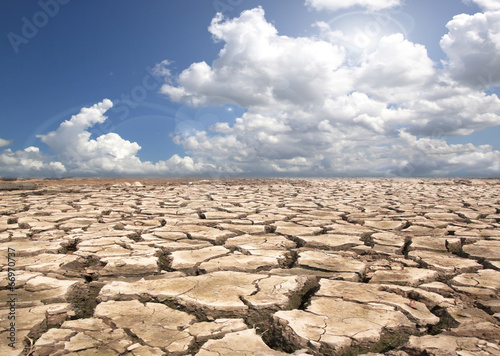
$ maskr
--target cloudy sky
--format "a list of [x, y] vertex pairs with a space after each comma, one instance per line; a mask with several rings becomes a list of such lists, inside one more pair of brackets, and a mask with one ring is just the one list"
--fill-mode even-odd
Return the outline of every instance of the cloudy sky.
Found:
[[451, 176], [500, 177], [500, 0], [183, 0], [173, 1], [105, 0], [1, 0], [0, 5], [0, 79], [0, 176], [35, 177], [93, 176], [196, 176], [215, 177], [252, 176], [295, 177], [380, 176], [384, 177]]

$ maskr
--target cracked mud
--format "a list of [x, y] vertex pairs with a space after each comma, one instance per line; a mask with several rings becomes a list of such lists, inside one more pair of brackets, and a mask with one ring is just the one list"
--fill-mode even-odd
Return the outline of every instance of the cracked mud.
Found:
[[[203, 180], [192, 181], [159, 179], [125, 180], [66, 179], [57, 181], [33, 181], [16, 190], [5, 186], [0, 193], [0, 300], [0, 355], [187, 355], [210, 356], [235, 355], [354, 355], [358, 354], [417, 355], [500, 355], [500, 180], [405, 179]], [[15, 294], [15, 347], [9, 346], [11, 304], [5, 302]], [[15, 290], [10, 290], [8, 252], [15, 251]]]

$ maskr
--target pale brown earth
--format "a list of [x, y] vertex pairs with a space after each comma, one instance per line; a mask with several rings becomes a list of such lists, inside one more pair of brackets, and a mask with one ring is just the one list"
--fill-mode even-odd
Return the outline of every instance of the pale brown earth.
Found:
[[[237, 179], [229, 180], [175, 179], [66, 179], [58, 180], [32, 180], [38, 189], [0, 190], [0, 355], [187, 355], [210, 356], [237, 355], [353, 355], [360, 354], [415, 355], [500, 355], [500, 180], [406, 179]], [[16, 349], [8, 347], [9, 307], [7, 248], [15, 249]]]

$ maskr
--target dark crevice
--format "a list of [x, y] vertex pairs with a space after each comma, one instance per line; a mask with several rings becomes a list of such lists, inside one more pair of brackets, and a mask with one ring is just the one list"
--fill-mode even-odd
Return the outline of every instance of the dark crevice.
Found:
[[172, 258], [169, 252], [165, 250], [163, 250], [158, 257], [158, 264], [160, 271], [165, 271], [170, 272], [175, 271], [171, 268]]
[[315, 286], [309, 290], [309, 291], [304, 294], [301, 300], [300, 306], [296, 309], [302, 310], [305, 310], [310, 304], [312, 296], [318, 292], [320, 288], [320, 285], [318, 281], [316, 285], [317, 286]]
[[485, 259], [480, 259], [482, 260], [478, 260], [478, 263], [482, 264], [485, 270], [486, 269], [490, 269], [498, 271], [500, 271], [500, 268], [492, 263]]
[[33, 346], [40, 337], [46, 332], [50, 329], [46, 318], [45, 320], [31, 328], [27, 336], [22, 341], [24, 348], [21, 355], [31, 356], [33, 351]]
[[[145, 345], [144, 341], [140, 338], [128, 328], [123, 328], [124, 332], [131, 338], [134, 343], [138, 343], [142, 345]], [[115, 327], [116, 329], [116, 326]]]
[[403, 230], [408, 228], [412, 226], [412, 222], [408, 221], [406, 221], [404, 225], [402, 225], [404, 226], [399, 229], [402, 230]]
[[290, 250], [285, 256], [285, 258], [279, 261], [280, 268], [288, 269], [293, 268], [296, 264], [299, 256], [298, 251], [294, 250]]
[[459, 212], [455, 213], [457, 215], [461, 218], [468, 224], [472, 223], [472, 221], [466, 216], [462, 213], [457, 213]]
[[476, 256], [472, 256], [468, 254], [463, 251], [460, 252], [455, 254], [460, 257], [469, 259], [474, 260], [478, 263], [482, 265], [484, 269], [491, 269], [495, 270], [500, 271], [500, 268], [496, 266], [486, 259], [487, 258]]
[[72, 254], [77, 251], [78, 247], [78, 243], [81, 242], [77, 239], [72, 240], [61, 242], [62, 249], [61, 253], [66, 254]]
[[370, 277], [366, 275], [361, 279], [361, 283], [368, 284], [372, 278], [373, 277]]
[[480, 300], [475, 303], [475, 307], [482, 310], [491, 315], [494, 315], [496, 312], [497, 311], [493, 309], [491, 305], [486, 304], [487, 301], [484, 301]]
[[460, 324], [447, 312], [446, 308], [441, 307], [437, 306], [429, 311], [441, 319], [436, 325], [431, 325], [428, 330], [428, 334], [433, 335], [437, 335], [454, 328], [458, 327]]
[[[408, 342], [411, 335], [419, 334], [414, 329], [400, 328], [402, 329], [385, 330], [382, 334], [378, 342], [372, 345], [368, 346], [360, 345], [351, 349], [349, 354], [361, 354], [369, 353], [382, 354], [386, 354], [399, 349]], [[358, 351], [355, 353], [353, 351]]]
[[404, 256], [405, 259], [409, 259], [409, 257], [408, 255], [410, 251], [410, 246], [411, 246], [413, 242], [411, 236], [405, 236], [404, 243], [403, 248], [402, 246], [401, 252]]
[[373, 248], [375, 244], [372, 236], [375, 233], [373, 232], [366, 232], [368, 233], [363, 233], [360, 239], [364, 244], [366, 246]]
[[98, 303], [97, 298], [98, 294], [105, 284], [100, 282], [80, 282], [71, 286], [68, 292], [67, 297], [67, 301], [71, 304], [73, 309], [75, 313], [74, 319], [89, 318], [93, 316], [94, 310]]
[[[204, 311], [202, 309], [187, 305], [182, 303], [178, 301], [176, 297], [168, 297], [160, 299], [153, 297], [149, 295], [144, 295], [139, 301], [143, 303], [148, 302], [156, 303], [160, 303], [165, 305], [169, 308], [184, 312], [196, 318], [196, 322], [209, 322], [215, 320], [216, 318], [209, 315]], [[230, 318], [231, 316], [227, 315], [226, 317]]]
[[141, 237], [142, 233], [141, 231], [134, 231], [134, 232], [127, 235], [126, 237], [136, 242], [142, 242], [145, 240]]
[[272, 234], [270, 233], [275, 233], [277, 228], [275, 225], [267, 224], [266, 224], [264, 228], [265, 233]]

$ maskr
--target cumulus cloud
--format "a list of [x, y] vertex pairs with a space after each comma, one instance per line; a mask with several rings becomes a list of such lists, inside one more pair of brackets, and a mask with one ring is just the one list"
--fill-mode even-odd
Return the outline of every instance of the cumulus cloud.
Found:
[[226, 174], [260, 174], [270, 176], [289, 175], [314, 176], [444, 176], [464, 170], [471, 176], [494, 176], [500, 173], [500, 152], [487, 145], [477, 147], [471, 144], [461, 145], [449, 145], [443, 139], [429, 138], [420, 138], [403, 130], [394, 137], [377, 134], [368, 129], [356, 131], [334, 127], [328, 120], [319, 122], [316, 129], [301, 133], [295, 131], [290, 134], [274, 134], [260, 130], [252, 131], [236, 127], [230, 135], [211, 136], [205, 131], [180, 139], [179, 143], [197, 159], [209, 162]]
[[[104, 123], [107, 118], [104, 114], [114, 105], [110, 100], [105, 99], [89, 108], [83, 108], [80, 112], [61, 124], [58, 129], [45, 135], [39, 135], [40, 139], [44, 142], [57, 157], [63, 166], [73, 175], [175, 175], [198, 174], [209, 171], [213, 167], [198, 163], [194, 163], [190, 157], [182, 157], [175, 155], [168, 160], [155, 163], [141, 161], [137, 154], [141, 147], [137, 143], [126, 140], [115, 133], [108, 133], [99, 136], [95, 139], [91, 139], [90, 129], [95, 125]], [[169, 75], [168, 71], [163, 70], [163, 73]], [[168, 61], [163, 63], [168, 65]]]
[[[172, 101], [195, 107], [228, 104], [241, 106], [246, 112], [232, 122], [217, 122], [211, 127], [176, 131], [172, 140], [186, 151], [185, 158], [177, 155], [155, 163], [142, 161], [138, 156], [141, 146], [112, 133], [92, 136], [91, 129], [107, 120], [105, 113], [114, 105], [107, 99], [81, 111], [64, 122], [55, 131], [39, 136], [55, 156], [44, 155], [35, 146], [16, 152], [6, 149], [0, 153], [0, 175], [18, 171], [28, 175], [209, 175], [386, 176], [442, 176], [458, 174], [493, 176], [500, 174], [500, 152], [487, 145], [449, 145], [444, 138], [453, 135], [467, 135], [482, 129], [500, 125], [500, 98], [486, 93], [487, 86], [474, 84], [478, 76], [484, 76], [492, 86], [500, 80], [496, 69], [500, 51], [497, 46], [500, 19], [492, 1], [476, 0], [486, 11], [475, 15], [459, 15], [447, 24], [449, 33], [442, 38], [441, 45], [448, 58], [443, 68], [431, 60], [424, 46], [410, 41], [397, 32], [373, 37], [373, 44], [356, 53], [348, 45], [352, 36], [325, 23], [317, 23], [318, 36], [294, 37], [280, 35], [274, 25], [266, 20], [264, 11], [261, 7], [242, 12], [238, 17], [228, 19], [219, 14], [212, 20], [209, 29], [214, 41], [224, 43], [214, 62], [196, 62], [175, 76], [170, 69], [171, 61], [165, 60], [153, 69], [166, 79], [160, 91]], [[399, 1], [381, 1], [344, 1], [342, 6], [366, 5], [370, 10], [397, 5]], [[333, 1], [309, 0], [309, 7], [327, 8]], [[8, 141], [0, 139], [0, 146], [7, 146]]]
[[374, 48], [352, 62], [345, 46], [346, 34], [319, 23], [320, 37], [291, 37], [279, 35], [277, 29], [266, 20], [262, 8], [244, 11], [238, 18], [224, 19], [221, 14], [214, 18], [209, 29], [214, 39], [225, 45], [211, 65], [204, 62], [194, 63], [175, 78], [171, 77], [161, 90], [170, 100], [197, 106], [209, 104], [236, 103], [248, 111], [231, 125], [223, 122], [214, 125], [213, 130], [186, 132], [177, 135], [173, 141], [182, 146], [193, 159], [232, 173], [323, 175], [375, 175], [396, 174], [401, 168], [411, 165], [414, 175], [445, 175], [465, 169], [478, 175], [500, 173], [499, 168], [486, 163], [500, 154], [489, 146], [449, 145], [441, 137], [449, 135], [466, 135], [483, 128], [500, 125], [500, 101], [496, 95], [490, 95], [457, 81], [448, 69], [441, 69], [429, 58], [425, 47], [407, 40], [402, 34], [382, 36]]
[[137, 143], [133, 143], [123, 139], [115, 133], [109, 133], [98, 137], [94, 140], [90, 139], [91, 133], [86, 130], [97, 124], [102, 124], [107, 118], [103, 114], [112, 107], [112, 102], [106, 99], [101, 102], [89, 108], [83, 108], [79, 114], [75, 115], [69, 120], [63, 122], [56, 131], [51, 132], [45, 135], [40, 135], [39, 137], [68, 169], [86, 172], [94, 172], [101, 170], [120, 172], [125, 167], [133, 168], [142, 165], [136, 155], [141, 148]]
[[[163, 85], [161, 92], [169, 96], [173, 101], [190, 103], [195, 106], [209, 104], [236, 103], [242, 107], [258, 106], [263, 107], [278, 106], [285, 102], [307, 105], [323, 94], [317, 91], [327, 86], [333, 91], [345, 92], [345, 87], [336, 88], [341, 81], [348, 79], [343, 74], [335, 71], [344, 61], [344, 50], [330, 43], [309, 38], [292, 38], [277, 35], [277, 29], [265, 20], [263, 8], [257, 8], [242, 13], [239, 18], [223, 21], [221, 14], [214, 18], [209, 29], [216, 41], [224, 41], [225, 45], [218, 57], [210, 67], [206, 62], [195, 63], [181, 73], [177, 79], [177, 86], [169, 84]], [[295, 71], [297, 76], [289, 75]]]
[[337, 0], [306, 0], [305, 4], [310, 7], [314, 9], [319, 11], [324, 10], [335, 11], [356, 6], [360, 6], [372, 11], [376, 11], [397, 6], [402, 2], [399, 0], [345, 0], [341, 1]]
[[405, 40], [402, 34], [395, 34], [384, 37], [381, 39], [375, 52], [371, 53], [359, 69], [357, 85], [364, 91], [370, 91], [377, 94], [388, 89], [392, 91], [401, 88], [408, 93], [410, 88], [419, 89], [428, 85], [431, 81], [435, 79], [436, 72], [433, 61], [429, 58], [425, 47], [421, 45]]
[[4, 147], [8, 146], [12, 144], [12, 140], [7, 140], [0, 138], [0, 147]]
[[486, 10], [500, 10], [500, 2], [497, 0], [471, 0], [482, 8]]
[[26, 149], [13, 152], [12, 150], [8, 149], [0, 152], [0, 175], [5, 176], [11, 176], [15, 177], [20, 176], [49, 177], [59, 177], [67, 171], [64, 165], [59, 162], [55, 161], [50, 157], [41, 153], [39, 148], [31, 146], [26, 148]]
[[0, 153], [0, 174], [11, 176], [38, 176], [42, 177], [83, 176], [122, 176], [191, 175], [197, 175], [217, 170], [214, 166], [200, 162], [194, 162], [190, 156], [182, 157], [175, 155], [167, 160], [154, 163], [146, 161], [141, 161], [137, 154], [141, 148], [137, 143], [126, 140], [115, 133], [104, 134], [92, 139], [89, 131], [94, 125], [104, 123], [107, 117], [103, 114], [113, 106], [112, 101], [105, 99], [89, 108], [82, 108], [80, 112], [64, 122], [55, 130], [39, 137], [43, 143], [47, 144], [55, 157], [49, 156], [41, 153], [39, 147], [29, 147], [21, 151], [14, 152], [8, 148]]
[[500, 151], [494, 151], [490, 145], [475, 146], [471, 144], [464, 144], [450, 145], [442, 140], [430, 138], [418, 138], [402, 130], [398, 139], [394, 141], [393, 150], [393, 163], [395, 167], [392, 173], [405, 176], [445, 176], [452, 172], [457, 172], [461, 170], [467, 170], [467, 175], [485, 177], [498, 176], [500, 169]]
[[461, 14], [454, 17], [447, 25], [449, 32], [443, 36], [440, 43], [443, 50], [447, 55], [448, 59], [445, 64], [452, 78], [466, 85], [486, 90], [490, 87], [500, 85], [500, 32], [500, 3], [497, 1], [477, 0], [475, 1], [488, 10], [483, 13], [477, 13], [473, 15]]

